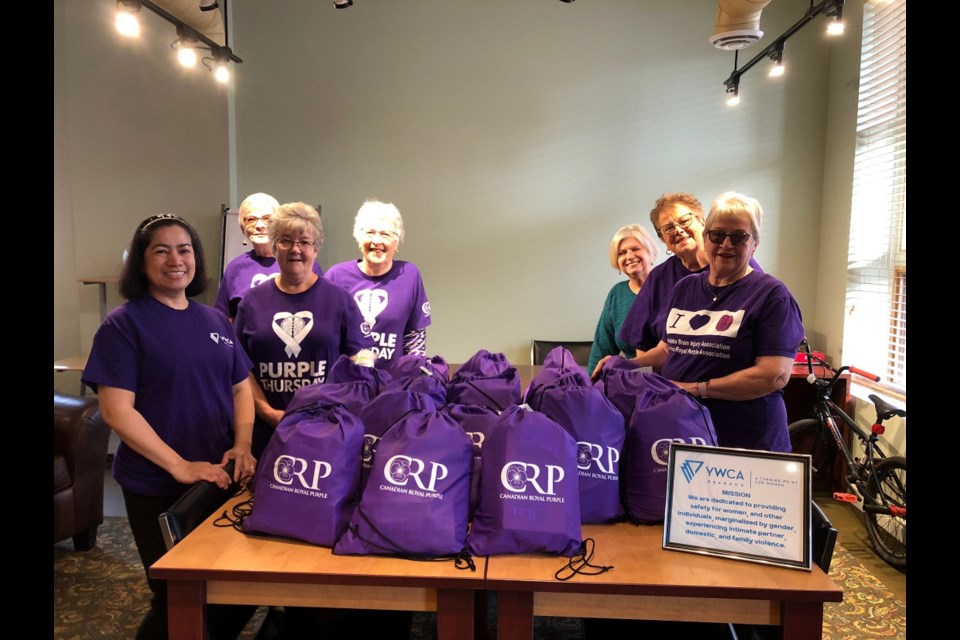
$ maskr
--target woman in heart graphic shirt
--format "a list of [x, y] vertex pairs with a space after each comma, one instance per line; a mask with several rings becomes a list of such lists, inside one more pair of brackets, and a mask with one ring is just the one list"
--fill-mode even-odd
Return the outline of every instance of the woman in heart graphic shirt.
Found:
[[804, 334], [799, 307], [785, 285], [774, 277], [756, 270], [749, 264], [759, 243], [761, 208], [755, 199], [728, 191], [714, 201], [705, 223], [703, 233], [709, 265], [708, 271], [682, 278], [674, 288], [667, 313], [660, 326], [661, 343], [635, 359], [639, 364], [653, 366], [669, 379], [700, 399], [709, 408], [720, 446], [787, 452], [791, 451], [782, 389], [789, 379], [796, 350]]
[[355, 304], [343, 289], [318, 276], [312, 269], [323, 240], [323, 232], [319, 214], [310, 206], [300, 202], [282, 204], [270, 221], [268, 232], [275, 251], [280, 272], [275, 278], [251, 289], [240, 302], [234, 327], [240, 343], [253, 362], [251, 374], [256, 412], [253, 437], [254, 456], [262, 454], [295, 391], [303, 386], [324, 382], [328, 370], [340, 355], [355, 356], [362, 347], [359, 326], [362, 320]]
[[430, 307], [420, 272], [414, 263], [393, 259], [404, 236], [403, 219], [394, 204], [370, 200], [361, 205], [355, 220], [354, 234], [362, 256], [359, 260], [353, 260], [333, 265], [326, 274], [327, 279], [348, 291], [362, 316], [359, 329], [363, 336], [363, 347], [373, 350], [378, 359], [394, 361], [404, 354], [426, 354], [426, 327], [431, 324]]

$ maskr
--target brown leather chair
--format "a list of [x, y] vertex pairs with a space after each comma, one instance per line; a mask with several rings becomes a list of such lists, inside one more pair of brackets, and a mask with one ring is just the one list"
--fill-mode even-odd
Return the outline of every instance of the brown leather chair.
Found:
[[110, 430], [101, 419], [96, 398], [71, 396], [54, 392], [54, 543], [72, 536], [76, 551], [88, 551], [95, 546], [97, 528], [103, 521], [104, 471]]

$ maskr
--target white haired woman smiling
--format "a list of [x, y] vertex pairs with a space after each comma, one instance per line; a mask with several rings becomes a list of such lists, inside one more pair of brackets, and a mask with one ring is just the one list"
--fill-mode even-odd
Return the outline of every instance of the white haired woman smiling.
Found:
[[661, 330], [661, 343], [634, 359], [638, 364], [651, 366], [702, 401], [711, 413], [720, 446], [787, 452], [791, 450], [782, 390], [789, 379], [796, 350], [804, 334], [799, 307], [785, 285], [774, 277], [754, 269], [750, 264], [760, 240], [761, 205], [753, 198], [728, 191], [714, 200], [703, 230], [709, 270], [684, 278], [675, 286]]
[[420, 272], [414, 263], [393, 259], [404, 236], [403, 220], [395, 204], [369, 200], [360, 207], [355, 220], [354, 237], [358, 243], [362, 258], [339, 263], [331, 267], [325, 277], [347, 290], [352, 296], [363, 318], [360, 330], [364, 337], [363, 347], [371, 349], [379, 359], [394, 360], [405, 354], [426, 354], [426, 329], [431, 323], [431, 311]]
[[649, 232], [639, 224], [630, 224], [622, 227], [615, 233], [609, 247], [609, 257], [611, 265], [615, 270], [627, 276], [627, 280], [619, 282], [612, 287], [608, 294], [596, 328], [593, 344], [591, 349], [587, 371], [593, 372], [602, 357], [622, 353], [629, 358], [634, 358], [636, 349], [628, 343], [617, 339], [617, 335], [659, 252]]

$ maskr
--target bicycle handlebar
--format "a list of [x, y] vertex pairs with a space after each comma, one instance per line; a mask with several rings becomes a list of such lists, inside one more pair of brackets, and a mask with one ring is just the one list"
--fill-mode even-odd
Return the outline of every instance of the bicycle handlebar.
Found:
[[852, 366], [848, 368], [850, 372], [866, 378], [874, 382], [879, 382], [882, 377]]
[[811, 352], [810, 346], [806, 336], [801, 343], [807, 356], [807, 363], [808, 375], [806, 379], [809, 384], [815, 384], [818, 379], [813, 371], [814, 361], [815, 359], [820, 367], [821, 366], [833, 372], [835, 381], [844, 371], [848, 370], [852, 373], [866, 378], [874, 382], [879, 382], [881, 377], [859, 368], [851, 366], [844, 366], [839, 369], [835, 369]]

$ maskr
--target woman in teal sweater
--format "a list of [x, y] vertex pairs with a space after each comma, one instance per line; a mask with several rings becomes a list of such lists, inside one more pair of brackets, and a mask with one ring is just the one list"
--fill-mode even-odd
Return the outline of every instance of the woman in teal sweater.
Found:
[[627, 280], [619, 282], [612, 287], [607, 297], [597, 326], [588, 364], [587, 371], [592, 372], [602, 357], [623, 353], [626, 358], [633, 358], [636, 350], [627, 343], [622, 343], [617, 340], [618, 333], [631, 307], [659, 252], [658, 248], [645, 228], [638, 224], [632, 224], [621, 227], [615, 234], [609, 246], [609, 255], [611, 267], [627, 276]]

